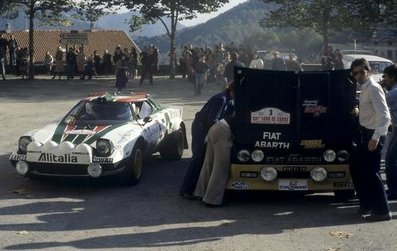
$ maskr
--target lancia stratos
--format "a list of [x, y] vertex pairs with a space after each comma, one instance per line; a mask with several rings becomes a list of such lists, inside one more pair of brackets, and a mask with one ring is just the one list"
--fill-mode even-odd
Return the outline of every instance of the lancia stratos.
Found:
[[160, 104], [149, 95], [144, 93], [113, 94], [107, 93], [89, 95], [80, 101], [62, 118], [38, 130], [34, 130], [20, 137], [16, 151], [11, 154], [9, 159], [20, 175], [31, 177], [39, 175], [48, 176], [85, 176], [95, 178], [112, 175], [119, 176], [130, 184], [137, 184], [141, 178], [144, 158], [159, 151], [161, 158], [169, 160], [180, 160], [187, 145], [186, 130], [182, 115], [183, 111], [182, 107], [166, 107]]

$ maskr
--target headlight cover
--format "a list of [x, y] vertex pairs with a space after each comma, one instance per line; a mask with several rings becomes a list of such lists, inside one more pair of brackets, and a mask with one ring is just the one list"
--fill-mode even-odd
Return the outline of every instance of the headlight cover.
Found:
[[264, 158], [264, 154], [262, 150], [254, 150], [251, 155], [252, 160], [256, 162], [259, 162], [263, 160]]
[[107, 139], [98, 139], [96, 143], [96, 152], [98, 156], [104, 157], [109, 156], [113, 153], [114, 147], [111, 141]]
[[241, 150], [237, 153], [237, 157], [240, 162], [248, 162], [250, 158], [250, 152], [247, 150]]
[[344, 162], [348, 160], [349, 160], [350, 156], [349, 152], [346, 150], [342, 150], [337, 153], [337, 157], [338, 161], [343, 162]]
[[20, 138], [18, 142], [18, 147], [19, 153], [27, 153], [27, 146], [33, 141], [32, 137], [28, 136], [24, 136], [20, 137]]
[[310, 173], [311, 178], [315, 181], [318, 182], [324, 181], [327, 177], [328, 174], [326, 169], [323, 167], [316, 167], [312, 169]]
[[327, 150], [323, 153], [323, 157], [326, 162], [331, 162], [335, 161], [336, 157], [336, 154], [334, 150], [329, 150], [331, 149]]
[[262, 169], [260, 173], [263, 180], [268, 181], [273, 181], [277, 176], [277, 170], [273, 167], [266, 167], [262, 168]]

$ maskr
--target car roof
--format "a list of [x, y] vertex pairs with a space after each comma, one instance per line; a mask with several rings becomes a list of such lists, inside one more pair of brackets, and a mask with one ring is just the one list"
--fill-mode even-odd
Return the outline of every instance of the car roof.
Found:
[[88, 101], [92, 101], [99, 98], [106, 100], [106, 102], [128, 103], [139, 102], [144, 101], [150, 99], [150, 95], [146, 93], [111, 93], [103, 92], [101, 93], [92, 93], [88, 96], [83, 99], [83, 100]]
[[348, 58], [352, 59], [353, 60], [361, 58], [365, 58], [368, 61], [375, 61], [388, 62], [392, 63], [392, 61], [388, 59], [373, 55], [361, 54], [346, 54], [342, 56], [347, 59]]

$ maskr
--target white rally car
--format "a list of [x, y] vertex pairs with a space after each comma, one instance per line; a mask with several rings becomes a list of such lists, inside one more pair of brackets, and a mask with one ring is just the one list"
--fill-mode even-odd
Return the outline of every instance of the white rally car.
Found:
[[184, 149], [188, 148], [185, 125], [182, 119], [182, 108], [166, 108], [157, 102], [147, 94], [116, 94], [102, 93], [86, 97], [76, 104], [65, 117], [38, 130], [34, 130], [20, 137], [17, 150], [10, 155], [10, 161], [15, 166], [18, 173], [25, 176], [43, 175], [50, 176], [90, 176], [95, 178], [108, 175], [120, 175], [127, 179], [128, 183], [135, 184], [139, 182], [142, 172], [142, 165], [144, 157], [156, 152], [160, 152], [161, 157], [168, 160], [180, 160]]

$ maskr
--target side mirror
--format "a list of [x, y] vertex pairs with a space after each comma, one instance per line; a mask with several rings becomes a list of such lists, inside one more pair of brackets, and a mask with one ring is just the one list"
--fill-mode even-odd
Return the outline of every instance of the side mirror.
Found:
[[153, 119], [149, 116], [148, 116], [143, 119], [143, 120], [145, 124], [151, 122], [152, 120]]

